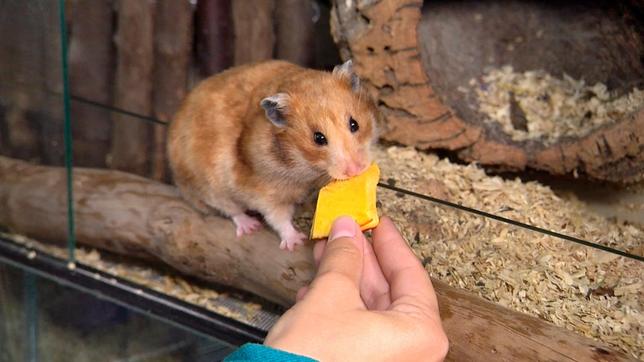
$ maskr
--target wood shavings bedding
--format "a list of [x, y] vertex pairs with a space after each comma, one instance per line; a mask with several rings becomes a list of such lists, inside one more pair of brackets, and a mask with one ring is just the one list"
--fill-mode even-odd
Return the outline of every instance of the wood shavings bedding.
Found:
[[[452, 285], [467, 289], [504, 306], [537, 316], [579, 333], [605, 342], [638, 358], [644, 358], [644, 316], [642, 312], [644, 265], [636, 261], [412, 197], [382, 189], [378, 190], [381, 211], [393, 218], [431, 275]], [[580, 202], [560, 199], [547, 187], [535, 182], [524, 182], [488, 176], [476, 165], [462, 166], [407, 148], [392, 147], [376, 151], [376, 158], [382, 170], [382, 180], [397, 186], [584, 239], [608, 245], [642, 255], [644, 246], [644, 227], [608, 220], [594, 214]]]
[[511, 66], [505, 66], [499, 69], [491, 69], [482, 76], [480, 82], [472, 78], [469, 84], [472, 90], [460, 86], [459, 90], [465, 93], [475, 92], [478, 103], [478, 111], [484, 115], [486, 123], [499, 123], [503, 131], [516, 141], [539, 140], [548, 146], [563, 137], [574, 137], [583, 136], [604, 125], [613, 123], [627, 114], [635, 111], [644, 105], [644, 91], [634, 88], [630, 93], [619, 96], [613, 92], [609, 92], [604, 84], [587, 85], [583, 80], [576, 80], [564, 74], [563, 79], [557, 78], [541, 70], [528, 71], [521, 73], [515, 72]]

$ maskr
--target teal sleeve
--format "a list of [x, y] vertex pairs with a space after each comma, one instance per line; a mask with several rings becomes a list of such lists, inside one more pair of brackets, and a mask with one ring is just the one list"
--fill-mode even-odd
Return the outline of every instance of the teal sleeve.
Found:
[[226, 357], [223, 361], [230, 362], [252, 362], [256, 361], [277, 362], [277, 361], [284, 362], [314, 362], [316, 360], [303, 356], [287, 352], [262, 345], [261, 344], [247, 343]]

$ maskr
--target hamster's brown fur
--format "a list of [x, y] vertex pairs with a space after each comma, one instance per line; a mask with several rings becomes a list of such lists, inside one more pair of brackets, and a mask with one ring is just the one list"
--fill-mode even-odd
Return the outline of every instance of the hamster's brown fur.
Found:
[[[260, 211], [267, 221], [279, 234], [282, 240], [281, 247], [293, 250], [295, 244], [300, 244], [305, 237], [291, 225], [295, 204], [332, 179], [348, 178], [361, 172], [371, 163], [370, 146], [375, 138], [376, 108], [364, 91], [352, 71], [350, 61], [338, 67], [331, 73], [307, 69], [282, 61], [270, 61], [262, 63], [237, 67], [204, 80], [188, 95], [169, 128], [168, 153], [175, 182], [184, 197], [200, 210], [207, 212], [210, 206], [231, 217], [236, 224], [238, 237], [260, 228], [260, 222], [244, 212], [250, 210]], [[323, 133], [328, 144], [318, 145], [314, 139], [315, 132]], [[352, 117], [360, 128], [353, 133], [349, 124]]]

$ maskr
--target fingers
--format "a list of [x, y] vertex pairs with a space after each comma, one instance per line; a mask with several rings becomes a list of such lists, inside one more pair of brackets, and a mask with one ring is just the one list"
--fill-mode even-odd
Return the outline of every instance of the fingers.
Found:
[[[362, 298], [369, 310], [385, 310], [390, 307], [391, 301], [389, 290], [389, 285], [382, 271], [375, 254], [372, 245], [365, 240], [363, 269], [360, 292]], [[365, 235], [360, 234], [363, 239]]]
[[437, 312], [438, 308], [435, 294], [432, 287], [431, 282], [426, 272], [393, 223], [388, 217], [382, 217], [378, 226], [373, 232], [373, 247], [383, 273], [390, 286], [390, 293], [392, 305], [398, 300], [404, 300], [404, 304], [411, 305], [422, 308], [431, 308], [431, 312]]
[[[362, 232], [358, 232], [355, 238], [361, 238], [364, 245], [362, 278], [360, 282], [360, 296], [369, 310], [384, 310], [388, 308], [391, 303], [389, 292], [389, 285], [381, 270], [371, 244], [366, 239]], [[320, 241], [315, 244], [313, 251], [315, 263], [319, 265], [321, 259], [325, 249], [326, 241]]]
[[296, 295], [296, 302], [298, 302], [302, 300], [308, 291], [309, 287], [307, 286], [302, 286], [298, 291]]
[[320, 261], [317, 275], [314, 284], [323, 275], [328, 274], [345, 278], [358, 290], [362, 274], [363, 262], [364, 239], [357, 237], [357, 234], [361, 234], [357, 224], [349, 216], [344, 216], [337, 219], [334, 223], [327, 243], [323, 251]]
[[320, 261], [324, 252], [325, 247], [327, 242], [326, 240], [321, 240], [316, 242], [313, 249], [313, 254], [316, 267], [318, 267], [320, 263]]

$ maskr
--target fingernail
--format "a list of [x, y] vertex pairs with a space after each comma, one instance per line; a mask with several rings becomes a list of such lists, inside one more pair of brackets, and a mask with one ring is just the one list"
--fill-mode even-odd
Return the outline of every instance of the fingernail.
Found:
[[351, 217], [347, 216], [341, 216], [334, 221], [328, 240], [328, 241], [332, 241], [336, 239], [344, 237], [348, 237], [352, 238], [355, 237], [356, 233], [357, 226], [355, 222]]

